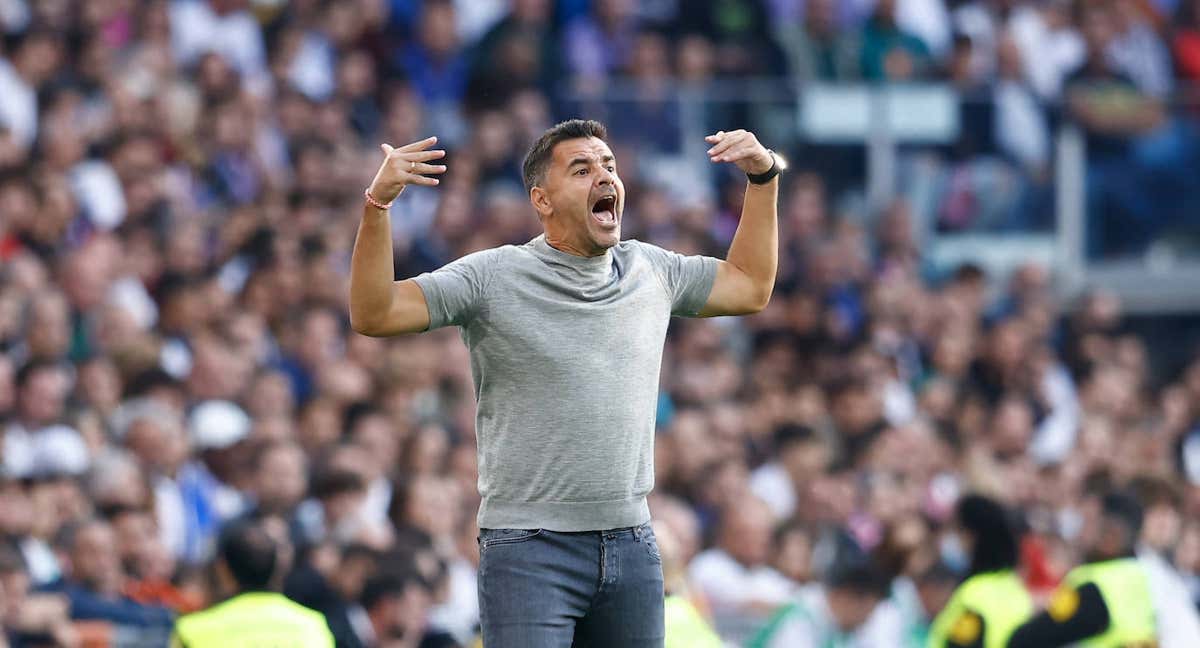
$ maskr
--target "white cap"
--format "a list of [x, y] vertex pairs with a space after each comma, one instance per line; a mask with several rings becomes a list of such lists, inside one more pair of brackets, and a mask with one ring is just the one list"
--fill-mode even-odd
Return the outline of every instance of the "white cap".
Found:
[[210, 400], [201, 403], [194, 408], [188, 420], [188, 428], [192, 443], [197, 448], [202, 450], [227, 448], [246, 438], [251, 431], [251, 419], [239, 406], [232, 402], [221, 400]]
[[91, 457], [86, 444], [80, 434], [73, 428], [63, 425], [51, 425], [37, 432], [34, 438], [34, 453], [32, 471], [33, 475], [46, 477], [67, 476], [79, 476], [87, 472], [91, 464]]

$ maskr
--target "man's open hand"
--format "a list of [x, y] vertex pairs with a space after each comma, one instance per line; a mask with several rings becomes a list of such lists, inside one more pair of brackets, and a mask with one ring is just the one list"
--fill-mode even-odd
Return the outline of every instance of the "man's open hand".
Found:
[[380, 145], [386, 156], [369, 189], [370, 194], [374, 199], [384, 203], [390, 203], [399, 195], [408, 184], [415, 184], [433, 186], [439, 184], [439, 179], [425, 176], [445, 173], [446, 166], [431, 164], [427, 162], [444, 157], [446, 151], [438, 149], [427, 150], [438, 141], [436, 137], [431, 137], [397, 148], [385, 143]]
[[744, 172], [751, 175], [757, 175], [767, 172], [773, 166], [774, 161], [767, 149], [757, 139], [753, 133], [741, 129], [729, 132], [721, 131], [704, 138], [712, 147], [707, 151], [712, 162], [732, 162]]

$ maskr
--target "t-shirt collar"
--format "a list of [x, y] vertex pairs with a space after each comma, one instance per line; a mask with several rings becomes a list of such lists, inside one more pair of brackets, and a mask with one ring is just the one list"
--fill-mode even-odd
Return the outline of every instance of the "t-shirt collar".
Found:
[[531, 245], [538, 257], [549, 263], [563, 265], [583, 271], [593, 271], [597, 269], [605, 269], [611, 266], [613, 256], [611, 248], [606, 250], [604, 254], [592, 257], [580, 256], [565, 252], [551, 246], [545, 239], [545, 235], [541, 234], [531, 241]]

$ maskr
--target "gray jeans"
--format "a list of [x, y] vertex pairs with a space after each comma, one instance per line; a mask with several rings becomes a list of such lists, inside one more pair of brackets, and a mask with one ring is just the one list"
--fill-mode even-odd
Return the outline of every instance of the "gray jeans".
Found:
[[605, 648], [609, 647], [660, 648], [664, 645], [664, 594], [661, 558], [650, 523], [636, 527], [593, 532], [566, 533], [542, 530], [482, 529], [480, 535], [480, 560], [478, 586], [484, 648]]

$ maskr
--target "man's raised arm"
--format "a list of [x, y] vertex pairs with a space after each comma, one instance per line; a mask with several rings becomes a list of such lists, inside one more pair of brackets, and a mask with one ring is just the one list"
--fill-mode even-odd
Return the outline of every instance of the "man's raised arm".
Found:
[[[748, 182], [741, 217], [725, 261], [718, 262], [716, 277], [708, 299], [700, 313], [702, 317], [752, 314], [765, 309], [773, 291], [778, 261], [777, 207], [779, 179], [777, 175], [762, 184]], [[705, 137], [712, 146], [708, 152], [713, 162], [732, 162], [750, 176], [761, 175], [773, 170], [776, 161], [772, 153], [761, 144], [752, 133], [742, 130], [722, 132]]]
[[408, 184], [435, 186], [439, 181], [426, 175], [443, 173], [447, 167], [428, 163], [444, 156], [444, 150], [428, 150], [437, 142], [436, 137], [432, 137], [396, 149], [387, 144], [381, 145], [386, 156], [366, 193], [363, 213], [352, 253], [349, 304], [351, 326], [358, 333], [377, 337], [424, 331], [431, 323], [423, 291], [412, 280], [394, 281], [392, 238], [388, 208]]

